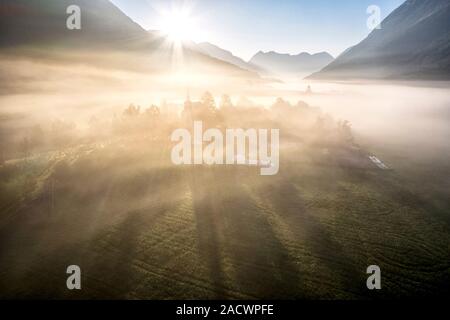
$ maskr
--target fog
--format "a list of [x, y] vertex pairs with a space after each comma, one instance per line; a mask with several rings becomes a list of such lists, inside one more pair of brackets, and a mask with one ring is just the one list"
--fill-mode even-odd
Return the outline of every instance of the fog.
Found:
[[[62, 61], [55, 63], [42, 60], [17, 59], [9, 57], [1, 59], [2, 72], [1, 79], [3, 84], [0, 97], [0, 111], [2, 115], [20, 114], [22, 120], [26, 119], [37, 122], [43, 122], [56, 119], [69, 119], [77, 123], [80, 128], [86, 127], [87, 122], [92, 116], [110, 117], [131, 103], [147, 107], [153, 104], [159, 105], [163, 102], [169, 104], [173, 112], [180, 113], [187, 94], [198, 97], [205, 91], [210, 90], [217, 101], [222, 94], [229, 94], [232, 101], [236, 103], [244, 98], [257, 105], [269, 107], [278, 96], [294, 104], [300, 100], [318, 108], [336, 118], [350, 121], [355, 132], [362, 141], [375, 145], [396, 149], [400, 152], [412, 151], [418, 156], [449, 153], [448, 137], [450, 137], [450, 84], [445, 82], [429, 82], [391, 83], [375, 82], [339, 83], [309, 82], [291, 78], [273, 83], [268, 82], [251, 83], [246, 79], [225, 77], [217, 70], [198, 72], [174, 70], [167, 72], [154, 74], [144, 68], [140, 71], [107, 66], [100, 67], [77, 62]], [[306, 92], [307, 86], [311, 86], [311, 93]]]
[[[401, 292], [409, 292], [408, 283], [425, 283], [434, 293], [448, 288], [441, 280], [439, 265], [447, 256], [448, 218], [450, 90], [447, 83], [341, 83], [307, 82], [299, 80], [271, 81], [238, 76], [216, 68], [210, 70], [182, 69], [154, 72], [147, 68], [125, 68], [116, 63], [88, 64], [82, 62], [3, 57], [0, 61], [1, 72], [0, 112], [0, 202], [5, 203], [0, 220], [0, 259], [6, 270], [0, 280], [9, 289], [0, 296], [64, 297], [71, 293], [52, 287], [71, 258], [82, 262], [83, 270], [93, 280], [82, 287], [86, 297], [114, 298], [131, 297], [172, 298], [190, 290], [186, 297], [205, 297], [205, 288], [188, 284], [194, 279], [208, 288], [207, 297], [240, 297], [228, 283], [242, 283], [243, 298], [291, 297], [308, 287], [307, 296], [327, 297], [329, 287], [316, 287], [317, 279], [329, 283], [339, 280], [331, 289], [350, 291], [352, 297], [365, 297], [367, 290], [359, 293], [361, 281], [346, 282], [366, 268], [368, 259], [385, 262], [383, 272], [392, 275], [385, 287], [405, 284]], [[203, 121], [205, 128], [260, 128], [280, 129], [280, 171], [270, 179], [261, 176], [256, 166], [176, 166], [170, 159], [171, 133], [178, 128], [190, 128], [194, 119]], [[408, 273], [410, 266], [438, 265], [435, 272]], [[144, 282], [152, 283], [152, 290], [134, 291]], [[41, 277], [32, 266], [38, 266], [47, 277]], [[165, 288], [155, 294], [154, 282]], [[174, 275], [183, 280], [167, 285]], [[152, 277], [154, 269], [165, 277]]]
[[[281, 92], [285, 91], [284, 96], [289, 97], [290, 100], [301, 99], [310, 104], [319, 107], [337, 118], [349, 120], [357, 133], [363, 138], [378, 144], [386, 146], [395, 146], [401, 148], [412, 148], [416, 156], [424, 156], [423, 152], [431, 153], [438, 152], [449, 152], [448, 138], [450, 137], [450, 84], [446, 82], [427, 82], [391, 83], [376, 82], [340, 83], [331, 83], [298, 81], [287, 84], [277, 85]], [[297, 93], [306, 89], [309, 84], [312, 88], [313, 94]]]

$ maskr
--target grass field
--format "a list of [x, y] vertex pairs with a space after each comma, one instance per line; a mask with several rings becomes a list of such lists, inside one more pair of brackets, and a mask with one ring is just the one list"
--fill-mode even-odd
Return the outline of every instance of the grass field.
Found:
[[[99, 299], [167, 299], [264, 298], [351, 299], [448, 296], [450, 287], [450, 213], [449, 193], [445, 186], [450, 169], [445, 161], [433, 167], [434, 175], [418, 165], [398, 158], [386, 151], [381, 155], [394, 170], [381, 170], [374, 166], [359, 166], [343, 161], [335, 150], [328, 154], [315, 147], [294, 143], [281, 149], [280, 173], [273, 177], [260, 176], [258, 168], [241, 166], [175, 166], [170, 163], [170, 146], [141, 137], [139, 141], [119, 140], [106, 144], [83, 145], [6, 163], [0, 167], [1, 185], [0, 240], [0, 298]], [[369, 291], [366, 286], [366, 268], [374, 263], [382, 269], [382, 291]], [[66, 287], [66, 268], [74, 263], [82, 269], [82, 290], [69, 291]], [[148, 148], [135, 147], [144, 143]]]

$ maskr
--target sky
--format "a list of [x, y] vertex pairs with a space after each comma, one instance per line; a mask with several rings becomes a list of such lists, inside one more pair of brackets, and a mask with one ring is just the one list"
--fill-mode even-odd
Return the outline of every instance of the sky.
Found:
[[167, 20], [173, 20], [174, 12], [179, 12], [184, 7], [189, 16], [189, 37], [196, 42], [207, 41], [230, 51], [247, 61], [259, 51], [275, 51], [281, 53], [297, 54], [301, 52], [316, 53], [326, 51], [336, 57], [346, 49], [356, 44], [365, 38], [370, 32], [366, 22], [370, 16], [367, 12], [368, 6], [375, 5], [380, 8], [382, 20], [406, 0], [110, 0], [131, 18], [147, 30], [159, 30], [167, 28]]

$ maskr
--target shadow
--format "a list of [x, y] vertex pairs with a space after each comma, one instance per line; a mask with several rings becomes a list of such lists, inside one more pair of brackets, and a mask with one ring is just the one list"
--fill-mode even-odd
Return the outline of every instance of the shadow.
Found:
[[199, 167], [192, 170], [190, 180], [193, 197], [200, 251], [207, 264], [215, 290], [215, 298], [220, 299], [235, 298], [286, 299], [303, 298], [299, 289], [299, 274], [288, 253], [274, 232], [270, 223], [254, 202], [247, 187], [256, 173], [249, 168], [237, 167], [203, 168]]
[[279, 175], [277, 182], [260, 190], [261, 195], [272, 207], [274, 212], [289, 229], [294, 238], [294, 244], [302, 246], [312, 254], [313, 264], [316, 268], [309, 269], [305, 267], [301, 272], [305, 272], [304, 278], [312, 282], [325, 282], [317, 288], [328, 288], [321, 292], [308, 292], [307, 297], [326, 298], [336, 298], [344, 293], [347, 298], [361, 298], [367, 293], [366, 282], [366, 267], [357, 263], [347, 254], [343, 246], [332, 237], [332, 227], [325, 225], [318, 219], [313, 211], [306, 207], [299, 191], [296, 187], [293, 177]]
[[192, 196], [193, 206], [195, 217], [197, 234], [199, 245], [199, 250], [202, 258], [206, 263], [207, 268], [209, 271], [209, 278], [212, 282], [214, 294], [213, 298], [218, 299], [226, 297], [224, 286], [224, 278], [221, 259], [221, 250], [219, 236], [219, 230], [221, 222], [221, 218], [220, 213], [217, 209], [217, 193], [221, 191], [217, 187], [212, 170], [203, 168], [193, 167], [188, 173], [189, 184]]

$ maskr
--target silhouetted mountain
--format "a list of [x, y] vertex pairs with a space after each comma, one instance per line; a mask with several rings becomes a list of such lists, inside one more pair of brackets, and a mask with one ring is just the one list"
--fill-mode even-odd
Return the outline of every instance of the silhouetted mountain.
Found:
[[261, 51], [254, 55], [249, 62], [250, 63], [278, 75], [294, 75], [299, 76], [302, 74], [307, 74], [319, 70], [328, 64], [333, 61], [333, 57], [329, 54], [325, 52], [314, 54], [313, 55], [304, 52], [297, 55], [283, 54], [271, 51], [266, 53]]
[[266, 72], [263, 69], [255, 65], [246, 62], [242, 59], [238, 57], [233, 55], [230, 51], [225, 50], [217, 46], [207, 42], [203, 42], [196, 45], [197, 50], [214, 58], [230, 63], [243, 69], [263, 74]]
[[381, 24], [382, 29], [376, 29], [364, 40], [339, 56], [336, 60], [319, 72], [307, 77], [312, 79], [450, 79], [450, 0], [408, 0], [388, 16]]
[[[114, 51], [138, 53], [142, 57], [148, 58], [145, 65], [141, 64], [140, 69], [154, 65], [160, 69], [165, 67], [169, 68], [173, 58], [173, 51], [170, 44], [156, 31], [149, 32], [145, 30], [126, 15], [118, 8], [108, 0], [2, 0], [0, 14], [0, 49], [15, 53], [22, 49], [39, 49], [47, 55], [70, 52], [70, 53], [82, 51], [93, 54], [106, 50], [110, 52]], [[246, 77], [254, 79], [258, 78], [256, 74], [198, 52], [188, 47], [183, 48], [183, 63], [192, 65], [196, 68], [206, 67], [229, 71], [233, 75]], [[66, 11], [70, 5], [78, 5], [81, 10], [81, 30], [69, 30], [66, 26], [66, 22], [69, 15]], [[130, 64], [138, 64], [141, 62], [128, 59]]]
[[[3, 0], [0, 23], [0, 43], [2, 47], [9, 46], [57, 45], [66, 46], [73, 46], [86, 45], [98, 47], [123, 47], [124, 43], [147, 38], [147, 34], [139, 25], [135, 23], [108, 0], [44, 0], [40, 1], [26, 0]], [[69, 15], [65, 12], [70, 5], [78, 5], [81, 9], [81, 30], [69, 30], [66, 26], [66, 21]]]

